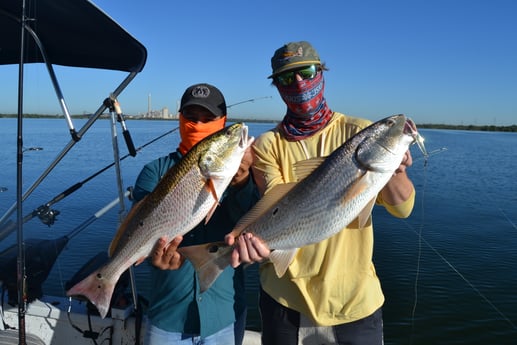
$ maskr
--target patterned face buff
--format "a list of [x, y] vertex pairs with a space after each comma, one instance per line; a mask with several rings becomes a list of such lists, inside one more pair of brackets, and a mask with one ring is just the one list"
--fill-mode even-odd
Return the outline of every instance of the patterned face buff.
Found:
[[319, 71], [314, 78], [295, 81], [290, 84], [285, 86], [278, 83], [276, 85], [280, 95], [286, 104], [288, 108], [283, 120], [281, 126], [287, 139], [290, 141], [300, 140], [311, 136], [325, 126], [331, 118], [333, 113], [329, 108], [323, 95], [324, 91], [324, 81], [322, 71]]
[[225, 127], [226, 116], [221, 117], [207, 122], [198, 122], [190, 121], [184, 118], [185, 117], [180, 113], [179, 120], [179, 126], [181, 141], [179, 145], [179, 150], [182, 155], [185, 155], [193, 146], [206, 137], [212, 134]]

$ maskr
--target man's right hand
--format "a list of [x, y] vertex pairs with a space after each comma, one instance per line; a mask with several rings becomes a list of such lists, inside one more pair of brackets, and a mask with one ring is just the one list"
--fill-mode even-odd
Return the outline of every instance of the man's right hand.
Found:
[[163, 270], [175, 270], [179, 268], [183, 263], [185, 259], [177, 250], [179, 245], [184, 237], [180, 236], [175, 237], [172, 241], [168, 242], [167, 237], [165, 236], [159, 239], [156, 244], [152, 252], [151, 263], [156, 267]]

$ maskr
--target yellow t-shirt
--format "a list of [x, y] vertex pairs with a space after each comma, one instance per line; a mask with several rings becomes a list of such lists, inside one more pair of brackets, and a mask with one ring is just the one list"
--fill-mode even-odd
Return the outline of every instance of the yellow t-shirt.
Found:
[[[327, 240], [301, 248], [284, 276], [278, 278], [271, 263], [263, 263], [260, 268], [260, 277], [262, 288], [272, 297], [281, 304], [302, 313], [313, 320], [317, 325], [329, 326], [358, 320], [370, 315], [384, 303], [384, 296], [372, 261], [373, 249], [373, 231], [371, 216], [364, 228], [358, 228], [357, 222], [353, 221], [347, 228]], [[352, 136], [372, 123], [368, 120], [351, 117], [336, 112], [327, 126], [313, 136], [300, 141], [288, 142], [277, 129], [261, 134], [254, 146], [256, 157], [254, 164], [254, 173], [263, 174], [265, 182], [265, 194], [276, 184], [298, 181], [291, 166], [297, 162], [311, 158], [327, 156]], [[380, 198], [376, 200], [396, 216], [407, 217], [412, 210], [414, 199], [414, 191], [410, 198], [401, 205], [392, 206], [385, 204]]]

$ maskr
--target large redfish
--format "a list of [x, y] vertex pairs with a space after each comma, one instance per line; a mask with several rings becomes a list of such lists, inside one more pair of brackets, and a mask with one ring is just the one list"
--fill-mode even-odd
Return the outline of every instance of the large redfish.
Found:
[[253, 142], [253, 137], [248, 137], [248, 127], [238, 122], [206, 138], [193, 147], [185, 156], [164, 175], [153, 191], [133, 207], [121, 225], [110, 247], [110, 259], [108, 263], [68, 290], [67, 295], [84, 295], [97, 307], [102, 318], [107, 314], [114, 287], [122, 273], [132, 265], [143, 261], [151, 252], [158, 239], [164, 235], [170, 239], [188, 232], [204, 219], [208, 220], [217, 206], [223, 193], [236, 173], [245, 151]]
[[[423, 151], [423, 140], [417, 132], [414, 123], [403, 115], [395, 115], [372, 124], [352, 137], [326, 158], [302, 162], [294, 168], [297, 176], [304, 177], [299, 183], [282, 184], [274, 187], [241, 219], [232, 232], [236, 236], [243, 232], [252, 233], [262, 239], [272, 250], [270, 257], [278, 276], [282, 276], [291, 262], [298, 248], [324, 240], [339, 232], [357, 218], [360, 226], [364, 226], [370, 215], [377, 195], [393, 175], [410, 145], [416, 141]], [[180, 252], [192, 261], [198, 273], [201, 291], [207, 290], [223, 269], [229, 264], [232, 248], [221, 243], [210, 244], [180, 248]]]

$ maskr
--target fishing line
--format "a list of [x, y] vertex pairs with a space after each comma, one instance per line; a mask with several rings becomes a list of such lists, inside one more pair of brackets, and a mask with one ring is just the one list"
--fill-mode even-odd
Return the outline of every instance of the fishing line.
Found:
[[[503, 216], [514, 229], [517, 230], [517, 224], [513, 222], [503, 209], [499, 206], [500, 203], [495, 204], [495, 202], [492, 202], [492, 206], [493, 204]], [[482, 189], [487, 200], [495, 200], [488, 194], [487, 190], [491, 190], [487, 184], [485, 179], [481, 179], [479, 180], [483, 183], [485, 188]], [[481, 177], [481, 172], [478, 166], [478, 172]]]
[[427, 155], [419, 157], [415, 159], [413, 159], [413, 162], [416, 162], [420, 160], [425, 159], [424, 168], [427, 164], [427, 159], [431, 156], [447, 151], [448, 149], [447, 147], [444, 147], [437, 149], [430, 152]]
[[[424, 238], [422, 233], [425, 219], [425, 210], [424, 205], [425, 193], [427, 182], [427, 158], [424, 165], [423, 174], [424, 172], [423, 182], [421, 204], [421, 221], [418, 230], [413, 227], [407, 220], [403, 219], [403, 221], [407, 227], [417, 234], [419, 239], [418, 243], [417, 266], [414, 288], [415, 301], [413, 307], [411, 317], [412, 328], [410, 344], [413, 344], [414, 324], [416, 311], [418, 300], [418, 287], [422, 250], [422, 242], [439, 257], [464, 281], [489, 305], [513, 328], [517, 330], [517, 325], [514, 323], [492, 302], [475, 286], [435, 248]], [[414, 160], [415, 161], [444, 152], [448, 150], [445, 146], [428, 153], [427, 157], [420, 157]], [[517, 229], [516, 225], [499, 206], [499, 210], [513, 227]]]
[[423, 167], [423, 181], [421, 203], [421, 218], [420, 225], [418, 231], [419, 239], [418, 243], [417, 260], [416, 272], [415, 276], [414, 289], [414, 302], [411, 315], [411, 327], [410, 344], [413, 344], [414, 334], [415, 321], [415, 317], [418, 301], [418, 285], [420, 273], [420, 268], [422, 252], [422, 233], [425, 222], [425, 210], [424, 206], [425, 202], [425, 193], [427, 182], [427, 169], [428, 157], [433, 154], [436, 150], [423, 156], [425, 159]]
[[497, 207], [499, 210], [510, 224], [511, 224], [514, 229], [517, 230], [517, 225], [512, 221], [501, 207], [497, 206]]
[[[440, 258], [474, 291], [497, 313], [514, 329], [517, 329], [517, 325], [509, 318], [487, 297], [472, 283], [450, 262], [435, 248], [424, 238], [422, 232], [424, 221], [424, 205], [425, 187], [427, 183], [426, 168], [426, 164], [424, 164], [424, 172], [421, 209], [422, 214], [421, 223], [418, 230], [413, 227], [408, 221], [403, 219], [403, 221], [409, 229], [418, 235], [419, 241], [417, 264], [417, 270], [414, 287], [415, 299], [415, 303], [414, 303], [411, 317], [412, 323], [412, 330], [411, 337], [413, 337], [415, 315], [418, 297], [418, 283], [422, 250], [422, 242], [429, 248]], [[502, 208], [496, 205], [495, 206], [514, 229], [517, 229], [517, 225], [512, 221]], [[447, 151], [447, 147], [443, 147], [429, 152], [428, 157]], [[419, 160], [426, 157], [419, 157], [413, 161]], [[489, 195], [485, 192], [487, 199], [490, 199]], [[413, 342], [411, 339], [411, 345]]]
[[506, 321], [510, 324], [512, 328], [517, 329], [517, 325], [514, 323], [500, 310], [475, 286], [457, 269], [436, 249], [423, 237], [421, 233], [417, 232], [414, 227], [405, 220], [403, 220], [407, 227], [414, 232], [419, 236], [419, 240], [423, 242], [429, 248], [440, 258], [460, 277], [484, 300]]

